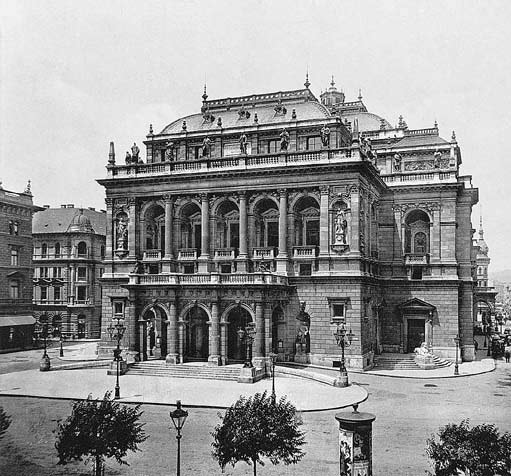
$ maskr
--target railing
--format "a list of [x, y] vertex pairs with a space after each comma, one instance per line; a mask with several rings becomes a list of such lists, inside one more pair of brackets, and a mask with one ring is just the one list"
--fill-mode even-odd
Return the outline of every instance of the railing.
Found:
[[394, 186], [409, 182], [412, 183], [422, 182], [429, 183], [436, 183], [457, 182], [456, 171], [444, 172], [436, 172], [412, 173], [406, 174], [382, 175], [382, 179], [390, 186]]
[[235, 259], [235, 248], [222, 248], [220, 249], [215, 249], [214, 252], [214, 259], [221, 259], [225, 260], [226, 259], [230, 260], [231, 259]]
[[293, 258], [298, 259], [296, 258], [300, 259], [307, 258], [312, 259], [316, 257], [318, 247], [316, 246], [312, 246], [306, 245], [308, 246], [297, 246], [293, 247]]
[[237, 285], [258, 284], [267, 284], [288, 285], [287, 277], [268, 273], [244, 273], [226, 274], [212, 273], [210, 274], [194, 274], [190, 275], [184, 274], [166, 274], [156, 275], [146, 274], [148, 275], [132, 274], [128, 277], [130, 285], [199, 285], [210, 284], [214, 285], [221, 284]]
[[178, 252], [178, 260], [184, 260], [189, 261], [198, 259], [197, 258], [197, 250], [195, 249], [179, 249]]
[[68, 297], [68, 305], [91, 305], [92, 303], [91, 298], [80, 300], [72, 296], [70, 297]]
[[161, 260], [161, 251], [159, 250], [145, 250], [143, 254], [143, 260]]
[[428, 254], [408, 253], [406, 254], [405, 255], [405, 265], [427, 265], [429, 262], [429, 256]]
[[438, 128], [427, 128], [423, 129], [411, 130], [406, 130], [405, 133], [406, 136], [427, 135], [438, 135]]
[[44, 305], [66, 305], [67, 303], [67, 301], [63, 299], [59, 300], [49, 300], [33, 299], [32, 302], [33, 304]]
[[354, 155], [349, 147], [340, 149], [326, 149], [319, 151], [296, 151], [287, 153], [244, 155], [199, 160], [143, 164], [110, 166], [107, 170], [109, 178], [135, 177], [139, 176], [193, 173], [223, 169], [227, 170], [238, 169], [244, 170], [253, 168], [268, 167], [281, 167], [294, 166], [298, 163], [304, 164], [309, 163], [324, 164], [341, 162], [349, 158], [359, 158], [358, 154]]
[[254, 260], [269, 259], [274, 259], [276, 254], [275, 249], [274, 247], [256, 247], [252, 249], [253, 257]]

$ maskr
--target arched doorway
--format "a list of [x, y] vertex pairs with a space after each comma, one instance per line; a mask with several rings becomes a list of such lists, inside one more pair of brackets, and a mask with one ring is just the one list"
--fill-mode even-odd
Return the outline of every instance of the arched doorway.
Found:
[[277, 353], [279, 352], [279, 322], [283, 322], [283, 313], [281, 308], [277, 307], [272, 314], [272, 318], [271, 322], [272, 326], [272, 345], [271, 343], [272, 352]]
[[209, 324], [208, 326], [209, 317], [205, 310], [199, 306], [194, 306], [187, 312], [186, 319], [188, 323], [186, 336], [184, 356], [187, 361], [207, 361], [209, 354]]
[[150, 359], [156, 359], [165, 358], [167, 351], [167, 334], [166, 313], [159, 306], [155, 306], [146, 310], [143, 316], [143, 318], [146, 322], [147, 329], [145, 343], [146, 351], [144, 352], [148, 357]]
[[246, 353], [244, 344], [241, 342], [237, 332], [239, 328], [245, 328], [248, 324], [253, 322], [252, 317], [248, 310], [241, 306], [237, 306], [230, 311], [228, 315], [228, 320], [229, 324], [228, 328], [227, 357], [229, 363], [244, 362]]

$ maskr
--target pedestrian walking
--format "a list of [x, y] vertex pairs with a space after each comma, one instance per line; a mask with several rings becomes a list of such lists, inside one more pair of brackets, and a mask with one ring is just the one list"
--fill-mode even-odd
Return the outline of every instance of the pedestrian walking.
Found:
[[506, 347], [505, 350], [504, 354], [506, 363], [508, 363], [510, 362], [511, 352], [511, 347]]

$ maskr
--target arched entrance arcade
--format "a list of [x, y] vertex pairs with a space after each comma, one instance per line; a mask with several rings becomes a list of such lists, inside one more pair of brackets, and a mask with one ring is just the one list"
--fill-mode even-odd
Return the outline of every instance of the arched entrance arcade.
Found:
[[246, 328], [249, 324], [253, 324], [254, 320], [251, 311], [242, 305], [236, 305], [226, 311], [227, 336], [225, 353], [227, 358], [227, 363], [240, 363], [244, 361], [246, 353], [246, 348], [244, 344], [239, 338], [238, 331], [241, 328]]
[[182, 342], [182, 353], [184, 361], [207, 361], [209, 354], [209, 315], [205, 308], [199, 305], [195, 305], [186, 309], [181, 323], [184, 331], [182, 333], [183, 337]]
[[166, 358], [167, 350], [167, 314], [165, 309], [157, 304], [144, 309], [141, 314], [141, 318], [139, 321], [139, 344], [142, 360]]

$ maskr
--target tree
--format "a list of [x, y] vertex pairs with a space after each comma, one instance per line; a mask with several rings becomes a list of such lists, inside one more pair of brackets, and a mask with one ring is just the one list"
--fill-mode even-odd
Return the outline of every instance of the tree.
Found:
[[147, 439], [143, 429], [144, 424], [138, 422], [143, 412], [139, 411], [140, 405], [130, 406], [120, 404], [114, 400], [110, 400], [111, 392], [107, 392], [102, 400], [94, 400], [90, 394], [87, 400], [74, 402], [71, 415], [62, 423], [58, 427], [57, 439], [55, 445], [59, 459], [59, 464], [65, 465], [72, 460], [92, 460], [94, 464], [94, 476], [101, 476], [104, 459], [114, 457], [119, 464], [129, 464], [123, 460], [128, 451], [139, 451], [138, 445]]
[[1, 406], [0, 408], [0, 439], [2, 438], [9, 427], [11, 423], [11, 419], [5, 412]]
[[439, 440], [436, 440], [435, 436], [427, 440], [427, 454], [433, 461], [434, 471], [435, 476], [457, 476], [461, 473], [467, 476], [484, 476], [507, 475], [511, 474], [511, 433], [505, 433], [501, 435], [495, 425], [484, 424], [470, 428], [468, 420], [464, 420], [459, 424], [449, 424], [441, 428], [438, 434]]
[[265, 392], [262, 394], [258, 393], [248, 398], [242, 396], [228, 409], [223, 417], [219, 414], [222, 421], [215, 429], [212, 435], [214, 439], [212, 445], [214, 449], [213, 455], [223, 470], [228, 463], [234, 467], [237, 462], [243, 461], [253, 465], [253, 475], [257, 475], [257, 463], [264, 467], [263, 458], [267, 458], [275, 465], [281, 462], [287, 465], [297, 463], [305, 454], [300, 447], [305, 443], [304, 434], [299, 428], [303, 423], [294, 405], [283, 397], [277, 401]]

